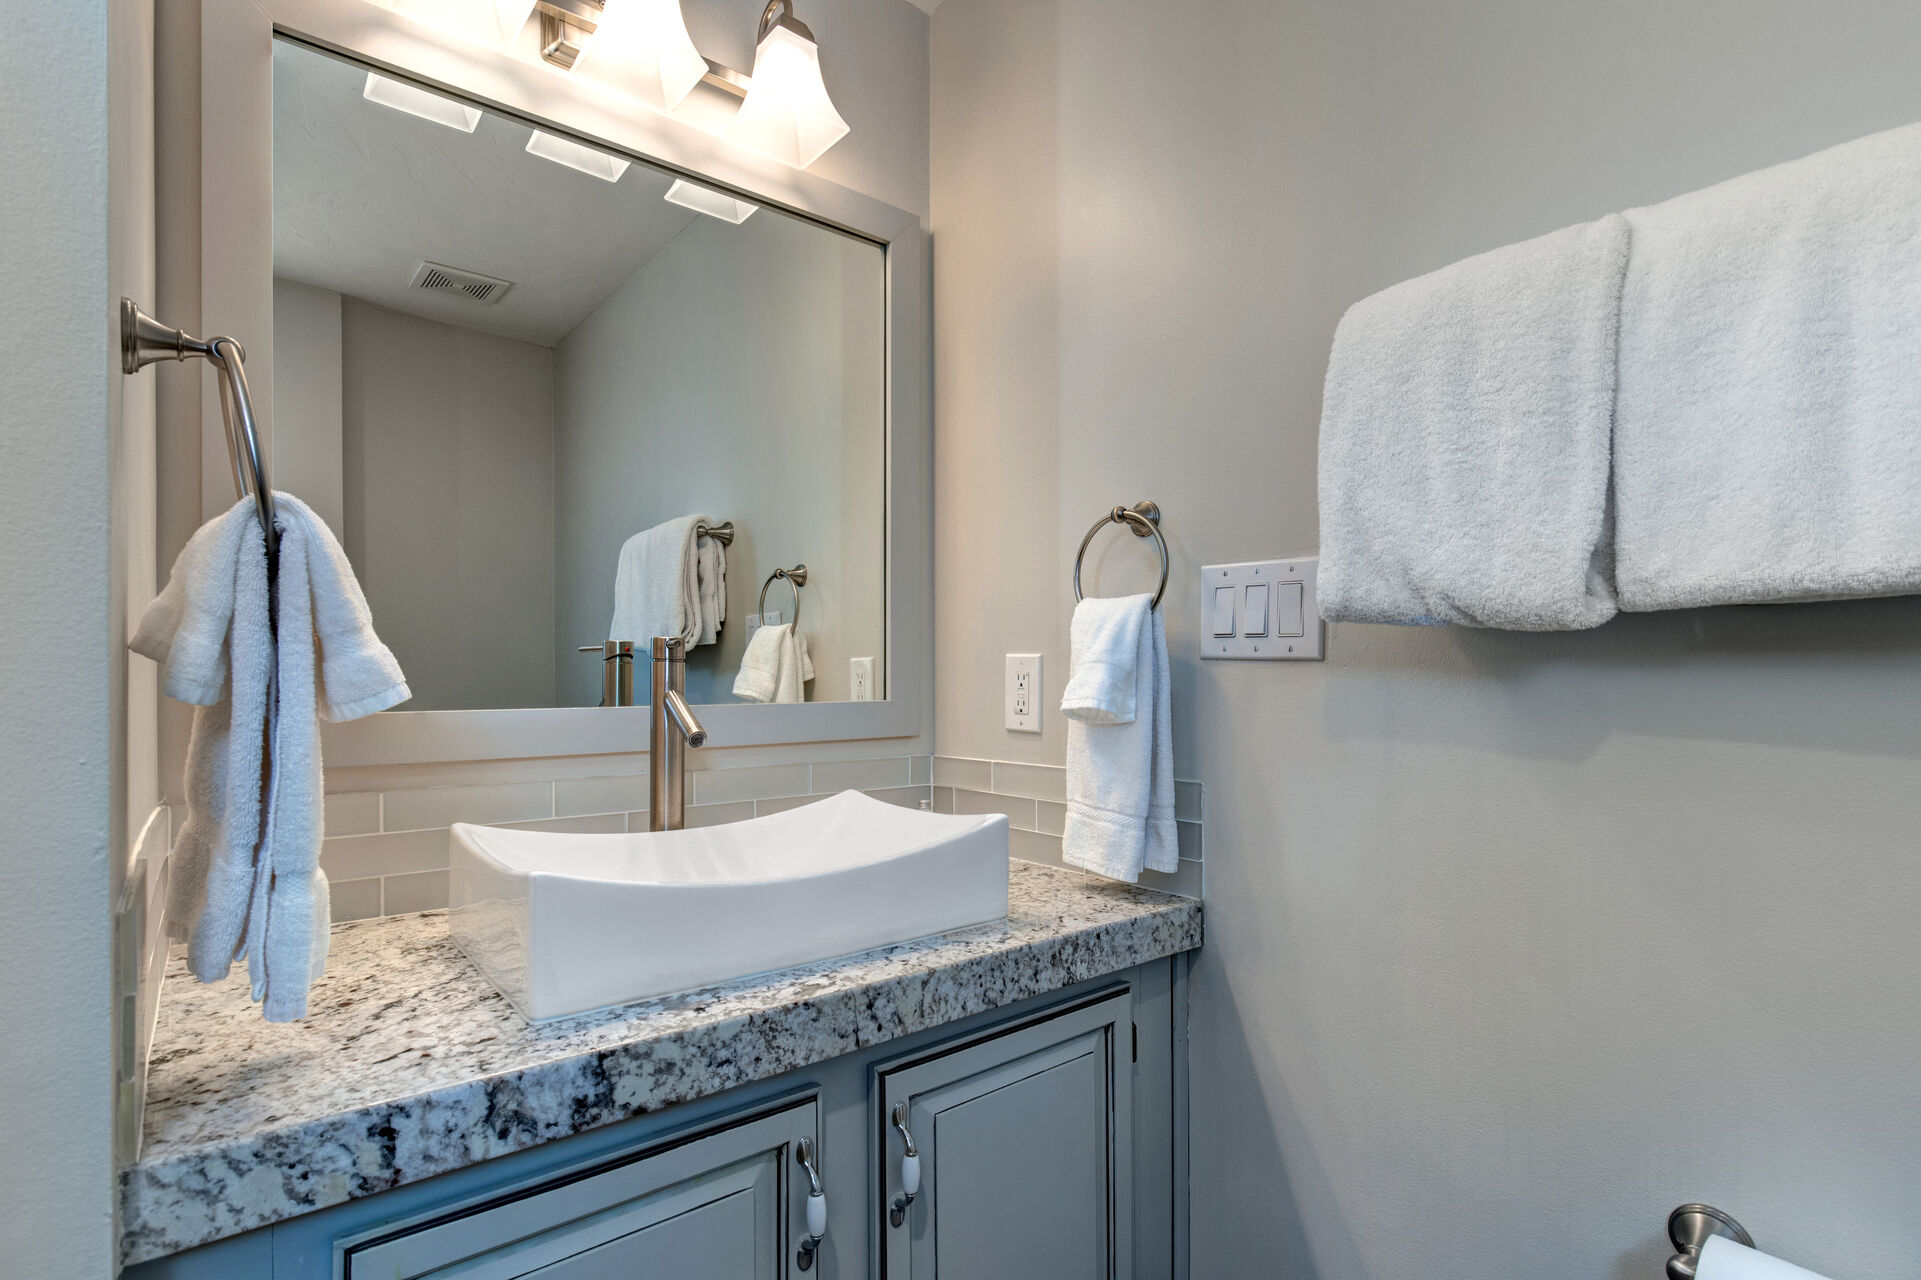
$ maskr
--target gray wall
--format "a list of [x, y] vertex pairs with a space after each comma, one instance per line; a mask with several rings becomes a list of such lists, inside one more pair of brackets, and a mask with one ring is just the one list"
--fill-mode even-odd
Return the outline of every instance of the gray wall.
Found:
[[[688, 661], [688, 695], [693, 703], [733, 701], [732, 689], [762, 584], [775, 567], [809, 566], [799, 619], [817, 668], [809, 701], [846, 700], [851, 656], [871, 656], [884, 675], [884, 274], [878, 247], [763, 210], [737, 226], [702, 216], [681, 232], [556, 346], [558, 656], [560, 705], [596, 705], [600, 696], [600, 663], [575, 649], [607, 639], [619, 549], [632, 534], [679, 515], [701, 512], [737, 525], [729, 560], [727, 622], [716, 645], [695, 648]], [[792, 618], [793, 597], [779, 582], [767, 592], [767, 609]], [[636, 695], [644, 694], [645, 669], [636, 673]]]
[[[1625, 617], [1591, 634], [1547, 636], [1335, 626], [1324, 666], [1201, 664], [1195, 660], [1198, 563], [1310, 551], [1316, 545], [1315, 448], [1321, 378], [1335, 321], [1360, 296], [1466, 255], [1921, 117], [1921, 6], [1875, 1], [1700, 0], [1682, 5], [1545, 5], [1532, 0], [1335, 0], [1197, 5], [1049, 0], [946, 0], [934, 18], [933, 223], [936, 244], [938, 750], [949, 754], [1058, 762], [1064, 753], [1058, 714], [1038, 739], [1000, 730], [1001, 655], [1045, 651], [1050, 700], [1065, 675], [1071, 553], [1089, 522], [1117, 501], [1159, 500], [1176, 559], [1168, 622], [1175, 655], [1177, 769], [1206, 783], [1208, 942], [1194, 975], [1192, 1198], [1195, 1276], [1394, 1280], [1640, 1280], [1661, 1274], [1665, 1212], [1687, 1198], [1723, 1204], [1783, 1256], [1851, 1280], [1912, 1278], [1921, 1257], [1921, 898], [1921, 639], [1921, 600]], [[1095, 580], [1109, 592], [1145, 580], [1140, 546], [1114, 536]]]
[[0, 891], [10, 908], [0, 956], [0, 1128], [8, 1137], [0, 1155], [0, 1255], [9, 1274], [105, 1277], [112, 1271], [112, 1020], [109, 910], [128, 836], [128, 812], [156, 801], [152, 679], [132, 666], [124, 648], [129, 596], [153, 581], [153, 389], [122, 382], [113, 337], [117, 295], [152, 287], [151, 5], [93, 1], [63, 8], [58, 24], [17, 5], [0, 14], [0, 224], [15, 251], [0, 256], [0, 296], [34, 341], [0, 365], [0, 592], [6, 601], [0, 679], [8, 732], [0, 740], [0, 799], [8, 819], [0, 856]]
[[342, 295], [332, 290], [277, 277], [273, 283], [273, 334], [276, 357], [278, 427], [270, 475], [275, 488], [300, 497], [341, 537], [346, 526], [343, 464]]
[[367, 595], [378, 632], [400, 661], [414, 696], [402, 710], [550, 706], [554, 687], [554, 473], [553, 354], [550, 349], [412, 317], [347, 297], [342, 305], [343, 427], [345, 490], [344, 545]]

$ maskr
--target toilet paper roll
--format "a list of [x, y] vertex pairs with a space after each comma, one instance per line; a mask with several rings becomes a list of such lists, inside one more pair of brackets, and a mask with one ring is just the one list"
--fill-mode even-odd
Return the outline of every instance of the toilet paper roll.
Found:
[[1707, 1240], [1702, 1250], [1696, 1280], [1829, 1280], [1812, 1272], [1749, 1248], [1725, 1237], [1713, 1236]]

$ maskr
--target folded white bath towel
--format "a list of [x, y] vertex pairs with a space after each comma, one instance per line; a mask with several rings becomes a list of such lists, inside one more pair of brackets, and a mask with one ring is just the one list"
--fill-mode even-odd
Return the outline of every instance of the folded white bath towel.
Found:
[[1115, 879], [1136, 882], [1143, 869], [1170, 873], [1178, 870], [1171, 741], [1171, 684], [1163, 618], [1146, 595], [1081, 601], [1071, 623], [1071, 671], [1060, 708], [1068, 720], [1067, 804], [1062, 853], [1068, 863]]
[[702, 514], [674, 518], [630, 537], [622, 547], [617, 566], [614, 609], [607, 638], [634, 641], [638, 650], [657, 636], [679, 636], [689, 648], [714, 642], [725, 615], [725, 549], [715, 540], [699, 534], [699, 527], [713, 522]]
[[804, 634], [797, 631], [793, 622], [759, 627], [749, 639], [733, 689], [736, 696], [756, 703], [797, 703], [806, 701], [805, 682], [813, 680], [815, 672]]
[[[410, 696], [397, 662], [372, 632], [370, 613], [344, 554], [323, 522], [299, 499], [277, 493], [280, 550], [271, 608], [264, 540], [250, 499], [202, 529], [177, 562], [166, 592], [151, 605], [132, 644], [137, 651], [174, 666], [203, 645], [181, 643], [227, 602], [229, 692], [197, 710], [187, 760], [188, 816], [170, 859], [170, 916], [175, 935], [188, 939], [190, 969], [203, 981], [220, 981], [238, 956], [247, 955], [256, 997], [270, 1022], [304, 1017], [308, 989], [323, 968], [327, 942], [327, 885], [318, 863], [323, 827], [318, 715], [340, 721], [389, 707]], [[224, 592], [217, 580], [231, 520], [241, 525]], [[177, 687], [204, 694], [207, 681], [190, 679], [184, 670]]]
[[698, 644], [714, 644], [726, 615], [726, 573], [727, 547], [718, 540], [707, 536], [698, 536], [697, 541], [697, 585], [699, 601], [700, 635]]
[[1627, 214], [1634, 239], [1623, 304], [1615, 455], [1617, 582], [1623, 609], [1643, 610], [1921, 592], [1921, 281], [1921, 124], [1886, 132]]
[[1606, 525], [1617, 322], [1628, 247], [1627, 223], [1615, 215], [1468, 259], [1376, 294], [1352, 306], [1337, 329], [1326, 379], [1320, 441], [1320, 611], [1327, 619], [1429, 625], [1448, 623], [1519, 630], [1570, 630], [1596, 626], [1615, 614]]

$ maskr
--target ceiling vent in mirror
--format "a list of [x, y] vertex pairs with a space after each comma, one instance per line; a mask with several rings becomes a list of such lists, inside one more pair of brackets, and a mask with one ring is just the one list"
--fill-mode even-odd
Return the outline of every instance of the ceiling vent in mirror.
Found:
[[409, 282], [412, 288], [459, 293], [481, 303], [495, 302], [512, 287], [511, 282], [475, 272], [428, 261], [422, 261]]

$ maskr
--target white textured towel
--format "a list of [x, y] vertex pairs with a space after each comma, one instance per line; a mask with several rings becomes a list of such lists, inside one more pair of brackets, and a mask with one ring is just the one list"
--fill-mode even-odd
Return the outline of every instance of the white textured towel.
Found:
[[[410, 695], [396, 661], [372, 632], [370, 613], [346, 558], [324, 523], [299, 499], [277, 493], [280, 551], [271, 609], [264, 541], [250, 498], [201, 529], [178, 560], [167, 588], [148, 609], [131, 647], [168, 667], [162, 686], [193, 694], [198, 703], [185, 772], [189, 813], [170, 860], [170, 915], [175, 935], [188, 939], [190, 969], [203, 981], [220, 981], [238, 956], [247, 955], [255, 993], [269, 1022], [304, 1017], [308, 989], [323, 969], [327, 943], [327, 884], [318, 862], [323, 830], [319, 716], [342, 721], [392, 706]], [[225, 608], [227, 692], [200, 670], [204, 632]]]
[[725, 616], [725, 554], [719, 543], [698, 533], [699, 526], [713, 522], [702, 514], [674, 518], [630, 537], [622, 547], [617, 566], [614, 607], [607, 638], [633, 641], [639, 651], [658, 636], [680, 637], [688, 647], [713, 643]]
[[793, 622], [759, 627], [749, 639], [733, 689], [736, 696], [755, 703], [798, 703], [806, 700], [805, 683], [813, 679], [815, 672], [804, 634], [797, 631]]
[[1623, 301], [1615, 462], [1618, 588], [1623, 609], [1643, 610], [1921, 592], [1921, 187], [1921, 124], [1883, 133], [1627, 214], [1634, 242]]
[[1337, 329], [1326, 379], [1320, 441], [1320, 611], [1327, 619], [1422, 625], [1455, 624], [1523, 630], [1571, 630], [1597, 626], [1617, 611], [1610, 579], [1607, 507], [1619, 305], [1628, 249], [1627, 223], [1612, 215], [1457, 263], [1374, 295], [1352, 306]]
[[1170, 873], [1178, 870], [1178, 844], [1174, 810], [1170, 709], [1171, 685], [1163, 619], [1147, 594], [1108, 599], [1085, 599], [1076, 607], [1071, 626], [1071, 672], [1060, 707], [1068, 721], [1067, 804], [1062, 855], [1067, 863], [1119, 880], [1136, 882], [1143, 869]]

